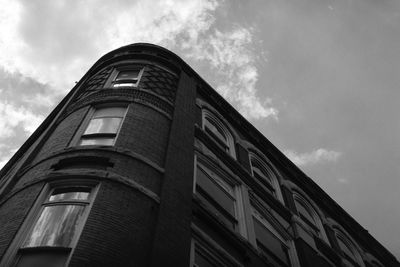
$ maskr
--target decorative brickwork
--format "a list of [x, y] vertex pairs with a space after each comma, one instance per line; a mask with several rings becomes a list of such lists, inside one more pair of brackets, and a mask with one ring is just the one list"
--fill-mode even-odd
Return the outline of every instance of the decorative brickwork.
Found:
[[166, 115], [171, 116], [173, 112], [173, 108], [172, 104], [148, 92], [136, 89], [106, 89], [102, 90], [97, 90], [91, 93], [90, 97], [81, 98], [73, 104], [69, 106], [66, 110], [64, 114], [60, 119], [60, 121], [64, 119], [69, 114], [75, 110], [92, 103], [116, 102], [121, 101], [134, 102], [146, 104], [151, 106], [165, 113]]
[[84, 97], [86, 96], [95, 90], [98, 90], [103, 88], [106, 81], [111, 73], [112, 69], [111, 67], [106, 67], [108, 68], [105, 68], [96, 74], [94, 76], [90, 77], [85, 86], [87, 88], [77, 97], [80, 98]]
[[164, 98], [172, 102], [174, 102], [176, 92], [177, 82], [178, 80], [176, 76], [156, 66], [152, 65], [147, 65], [144, 73], [139, 85], [142, 89], [151, 91]]

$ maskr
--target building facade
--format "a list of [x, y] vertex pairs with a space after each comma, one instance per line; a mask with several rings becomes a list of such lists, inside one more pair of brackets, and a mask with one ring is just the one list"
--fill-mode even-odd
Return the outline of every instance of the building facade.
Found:
[[179, 57], [164, 48], [148, 44], [132, 44], [115, 50], [102, 56], [51, 113], [0, 172], [0, 266], [36, 267], [81, 266], [188, 266], [192, 267], [227, 266], [237, 267], [288, 266], [302, 267], [335, 266], [369, 267], [376, 266], [400, 266], [399, 262], [361, 226], [234, 109]]

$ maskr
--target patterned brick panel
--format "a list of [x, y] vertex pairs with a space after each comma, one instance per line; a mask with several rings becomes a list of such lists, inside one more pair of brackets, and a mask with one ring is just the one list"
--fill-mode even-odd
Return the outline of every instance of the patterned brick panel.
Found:
[[174, 75], [156, 66], [151, 65], [147, 65], [139, 86], [142, 89], [152, 91], [158, 95], [163, 97], [172, 102], [174, 102], [177, 86], [178, 78]]
[[111, 89], [97, 90], [89, 97], [81, 99], [69, 106], [68, 108], [60, 119], [61, 121], [66, 116], [78, 108], [84, 106], [94, 103], [107, 102], [109, 103], [121, 101], [125, 101], [145, 103], [155, 107], [169, 115], [172, 115], [173, 110], [173, 106], [168, 102], [161, 99], [153, 95], [146, 92], [135, 89], [128, 89]]
[[86, 87], [84, 92], [83, 90], [80, 95], [77, 96], [78, 99], [84, 97], [88, 95], [92, 92], [96, 90], [101, 89], [103, 88], [106, 81], [111, 73], [112, 67], [107, 67], [91, 77], [84, 86]]

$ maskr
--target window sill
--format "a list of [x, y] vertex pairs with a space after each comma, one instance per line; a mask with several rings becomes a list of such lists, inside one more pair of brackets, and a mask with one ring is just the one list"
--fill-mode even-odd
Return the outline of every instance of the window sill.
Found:
[[71, 248], [70, 247], [66, 247], [48, 246], [39, 246], [37, 247], [23, 247], [18, 250], [21, 252], [40, 252], [44, 251], [49, 252], [49, 251], [60, 252], [70, 252], [71, 250]]

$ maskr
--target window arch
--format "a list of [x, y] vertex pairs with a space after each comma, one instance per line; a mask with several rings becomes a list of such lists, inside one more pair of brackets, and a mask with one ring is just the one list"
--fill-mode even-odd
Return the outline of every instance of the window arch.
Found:
[[357, 248], [357, 247], [350, 237], [341, 230], [336, 227], [335, 226], [334, 230], [338, 245], [343, 255], [346, 262], [352, 266], [356, 267], [360, 266], [364, 266], [362, 258]]
[[214, 114], [207, 109], [203, 109], [203, 123], [202, 127], [204, 131], [208, 133], [211, 137], [218, 145], [220, 147], [230, 155], [235, 158], [234, 139], [228, 128], [225, 123]]
[[275, 173], [266, 161], [251, 151], [249, 154], [250, 160], [251, 172], [252, 176], [256, 179], [262, 184], [263, 188], [273, 195], [275, 197], [282, 201], [282, 197], [281, 193], [278, 179]]
[[294, 190], [293, 195], [295, 205], [298, 215], [303, 223], [308, 226], [307, 228], [315, 235], [323, 239], [327, 243], [329, 243], [328, 239], [324, 230], [322, 222], [319, 214], [316, 209], [311, 203], [308, 199], [298, 192]]

